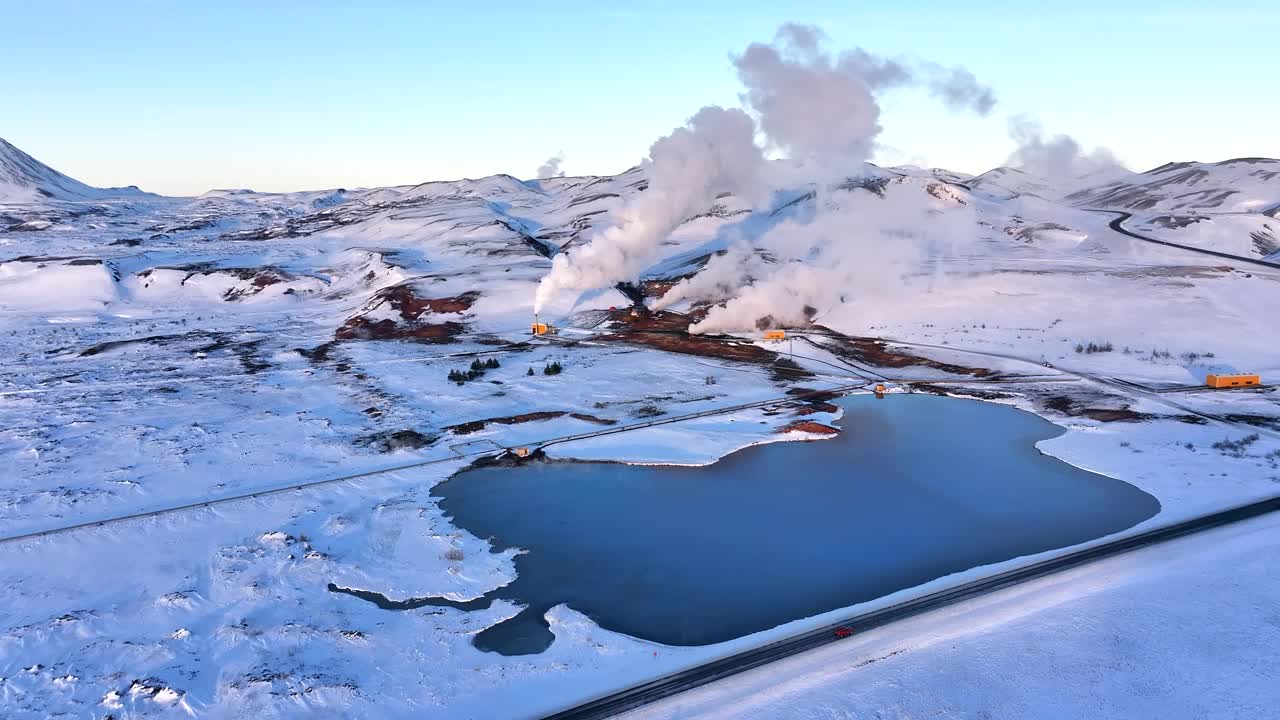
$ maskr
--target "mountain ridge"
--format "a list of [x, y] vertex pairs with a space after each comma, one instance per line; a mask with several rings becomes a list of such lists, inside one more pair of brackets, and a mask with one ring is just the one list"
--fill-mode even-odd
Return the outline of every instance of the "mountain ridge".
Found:
[[0, 202], [18, 203], [37, 202], [42, 200], [71, 201], [99, 200], [122, 197], [156, 196], [134, 186], [107, 188], [94, 187], [66, 175], [41, 162], [4, 139], [0, 137]]

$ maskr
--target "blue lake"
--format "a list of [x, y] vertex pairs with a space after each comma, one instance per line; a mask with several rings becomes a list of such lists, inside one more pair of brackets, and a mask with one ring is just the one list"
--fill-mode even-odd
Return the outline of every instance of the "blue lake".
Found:
[[873, 599], [967, 569], [1072, 545], [1124, 530], [1158, 513], [1159, 501], [1130, 484], [1078, 469], [1038, 452], [1033, 444], [1063, 431], [1033, 414], [995, 404], [917, 394], [851, 397], [837, 401], [845, 410], [839, 437], [817, 442], [772, 444], [745, 449], [704, 468], [642, 467], [605, 463], [532, 463], [517, 467], [484, 467], [461, 473], [434, 489], [455, 524], [500, 546], [527, 549], [516, 561], [518, 579], [484, 599], [507, 598], [529, 605], [519, 616], [479, 633], [476, 646], [509, 655], [541, 652], [553, 639], [542, 614], [563, 602], [606, 628], [668, 645], [699, 645], [718, 642]]

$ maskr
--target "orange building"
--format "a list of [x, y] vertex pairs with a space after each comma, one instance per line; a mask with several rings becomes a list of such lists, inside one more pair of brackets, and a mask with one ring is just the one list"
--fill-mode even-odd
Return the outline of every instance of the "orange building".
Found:
[[544, 323], [535, 323], [531, 325], [532, 334], [537, 335], [543, 335], [548, 333], [548, 325]]
[[783, 340], [786, 336], [785, 331], [781, 330], [769, 330], [764, 332], [764, 340]]
[[1256, 374], [1211, 374], [1206, 377], [1206, 386], [1213, 388], [1226, 388], [1256, 386], [1260, 386], [1260, 376]]

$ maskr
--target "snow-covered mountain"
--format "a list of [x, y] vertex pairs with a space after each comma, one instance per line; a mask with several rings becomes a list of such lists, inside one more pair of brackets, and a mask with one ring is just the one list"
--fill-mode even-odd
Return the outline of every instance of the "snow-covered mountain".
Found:
[[1125, 223], [1129, 229], [1166, 241], [1249, 257], [1280, 260], [1280, 160], [1261, 158], [1239, 158], [1213, 163], [1187, 162], [1169, 163], [1143, 173], [1090, 186], [1067, 194], [1064, 201], [1083, 208], [1098, 208], [1130, 213], [1133, 217]]
[[996, 197], [1010, 199], [1022, 196], [1031, 196], [1056, 201], [1083, 188], [1094, 187], [1103, 183], [1114, 184], [1126, 182], [1134, 174], [1122, 168], [1117, 167], [1095, 171], [1083, 176], [1071, 178], [1046, 178], [1016, 167], [1000, 166], [971, 179], [967, 184], [972, 188]]
[[1103, 208], [1141, 212], [1274, 212], [1280, 205], [1280, 160], [1263, 158], [1237, 158], [1214, 163], [1188, 162], [1169, 163], [1126, 179], [1106, 182], [1071, 193], [1066, 199], [1079, 206]]
[[1009, 199], [1024, 195], [1029, 195], [1045, 199], [1053, 199], [1061, 192], [1061, 188], [1047, 180], [1016, 168], [1001, 166], [974, 177], [966, 183], [972, 188], [997, 197]]
[[97, 200], [124, 197], [138, 197], [150, 195], [133, 186], [118, 188], [95, 188], [61, 173], [33, 158], [0, 137], [0, 203], [22, 203], [43, 200], [72, 201]]

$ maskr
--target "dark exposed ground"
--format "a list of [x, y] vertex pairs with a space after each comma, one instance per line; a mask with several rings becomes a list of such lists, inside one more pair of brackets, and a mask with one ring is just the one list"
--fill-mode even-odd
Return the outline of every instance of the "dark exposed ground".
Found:
[[976, 378], [993, 379], [1000, 377], [997, 372], [986, 368], [976, 368], [952, 364], [888, 349], [885, 341], [874, 338], [844, 336], [818, 326], [814, 328], [830, 333], [822, 342], [825, 348], [840, 357], [876, 367], [890, 369], [910, 367], [927, 367], [951, 374], [972, 376]]
[[511, 416], [497, 417], [478, 420], [447, 426], [443, 429], [451, 432], [456, 435], [464, 435], [473, 433], [483, 429], [490, 424], [510, 425], [547, 420], [562, 417], [567, 415], [576, 419], [600, 425], [608, 426], [616, 424], [616, 420], [602, 418], [583, 413], [571, 413], [567, 411], [538, 411]]
[[[366, 306], [367, 310], [348, 319], [335, 333], [335, 340], [379, 340], [400, 339], [433, 342], [448, 342], [468, 329], [464, 323], [451, 320], [440, 322], [429, 322], [425, 318], [435, 314], [459, 314], [467, 311], [479, 296], [479, 292], [468, 292], [453, 297], [429, 298], [416, 294], [411, 282], [380, 290]], [[365, 313], [387, 304], [400, 317], [371, 320]]]

